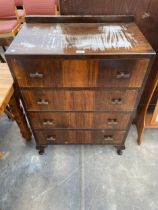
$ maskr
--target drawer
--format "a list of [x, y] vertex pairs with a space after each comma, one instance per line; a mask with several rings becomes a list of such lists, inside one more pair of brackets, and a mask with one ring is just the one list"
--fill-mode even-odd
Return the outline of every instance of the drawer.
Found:
[[50, 129], [54, 128], [75, 129], [122, 129], [122, 130], [127, 128], [130, 118], [130, 114], [110, 113], [112, 112], [108, 113], [96, 112], [97, 113], [89, 112], [83, 112], [85, 113], [77, 112], [42, 112], [38, 113], [29, 113], [31, 120], [34, 129]]
[[137, 97], [139, 91], [133, 90], [112, 91], [108, 91], [82, 90], [44, 90], [33, 90], [35, 91], [29, 90], [23, 90], [22, 93], [26, 107], [29, 111], [133, 111]]
[[38, 143], [41, 144], [45, 145], [48, 144], [120, 144], [123, 142], [125, 135], [125, 131], [116, 131], [98, 130], [94, 131], [88, 130], [85, 131], [81, 130], [52, 130], [48, 131], [35, 131]]
[[141, 87], [148, 65], [150, 59], [138, 60], [60, 60], [46, 59], [42, 60], [38, 59], [31, 60], [27, 59], [17, 60], [13, 59], [12, 64], [14, 67], [15, 75], [20, 87]]

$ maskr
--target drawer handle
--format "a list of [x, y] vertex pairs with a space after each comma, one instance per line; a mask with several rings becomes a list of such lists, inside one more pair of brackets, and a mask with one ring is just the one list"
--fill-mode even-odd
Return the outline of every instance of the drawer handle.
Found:
[[56, 136], [49, 136], [45, 139], [48, 141], [56, 141]]
[[44, 99], [39, 99], [37, 102], [38, 105], [48, 105], [48, 101], [47, 101]]
[[130, 77], [130, 73], [128, 72], [119, 71], [121, 72], [117, 72], [116, 77], [116, 79], [129, 79]]
[[52, 120], [44, 120], [43, 123], [44, 126], [49, 125], [47, 126], [54, 125], [54, 121]]
[[43, 74], [41, 73], [36, 72], [34, 73], [30, 73], [30, 78], [43, 78]]
[[118, 105], [122, 104], [122, 99], [120, 98], [113, 98], [112, 97], [111, 102], [113, 105]]
[[104, 135], [104, 140], [107, 141], [113, 141], [113, 136], [111, 135]]
[[108, 119], [108, 123], [107, 121], [108, 125], [117, 125], [118, 123], [117, 119]]

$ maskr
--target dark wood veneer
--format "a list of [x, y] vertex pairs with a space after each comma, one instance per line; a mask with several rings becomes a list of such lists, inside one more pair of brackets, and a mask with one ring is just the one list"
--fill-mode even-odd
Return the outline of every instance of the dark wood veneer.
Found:
[[51, 131], [40, 131], [36, 132], [38, 143], [43, 145], [56, 144], [111, 144], [118, 145], [122, 144], [123, 139], [125, 134], [125, 131], [115, 131], [101, 130], [97, 131], [81, 130], [68, 130], [70, 131], [62, 130], [53, 130]]
[[[112, 17], [110, 22], [110, 17], [66, 17], [64, 23], [64, 18], [52, 18], [44, 17], [43, 23], [36, 23], [41, 20], [39, 17], [33, 18], [29, 16], [28, 23], [23, 26], [22, 29], [9, 48], [6, 53], [6, 57], [20, 95], [36, 141], [40, 154], [44, 153], [44, 147], [49, 144], [109, 144], [116, 145], [118, 149], [118, 153], [121, 154], [121, 150], [125, 149], [125, 141], [145, 84], [151, 68], [155, 53], [135, 23], [131, 22], [131, 18], [118, 17], [118, 21], [113, 22], [117, 17]], [[120, 32], [114, 36], [109, 35], [106, 42], [106, 34], [109, 29], [113, 31], [113, 27]], [[116, 35], [120, 41], [127, 41], [118, 46], [114, 40]], [[91, 37], [98, 37], [93, 44]], [[119, 38], [121, 32], [123, 39]], [[123, 18], [125, 18], [125, 23], [123, 23]], [[99, 38], [103, 36], [104, 40]], [[54, 38], [55, 42], [51, 39]]]
[[43, 113], [39, 112], [35, 113], [30, 113], [31, 120], [34, 128], [37, 129], [53, 129], [57, 128], [62, 129], [62, 128], [69, 129], [120, 129], [124, 130], [127, 129], [127, 123], [130, 119], [130, 113], [126, 113], [100, 112], [71, 112], [42, 112]]
[[[32, 60], [28, 59], [22, 60], [13, 60], [12, 64], [15, 71], [16, 78], [20, 87], [82, 87], [131, 87], [141, 87], [143, 79], [146, 73], [149, 63], [149, 59], [135, 60], [122, 60], [120, 63], [120, 60], [69, 60], [57, 59], [59, 60], [45, 59], [44, 63], [43, 60], [37, 59]], [[141, 76], [142, 80], [139, 79]]]
[[99, 90], [66, 90], [60, 89], [62, 90], [40, 90], [36, 91], [26, 90], [22, 90], [22, 95], [28, 111], [84, 111], [133, 111], [135, 106], [136, 100], [138, 95], [138, 91], [136, 90], [115, 90], [111, 91], [103, 90], [97, 91]]

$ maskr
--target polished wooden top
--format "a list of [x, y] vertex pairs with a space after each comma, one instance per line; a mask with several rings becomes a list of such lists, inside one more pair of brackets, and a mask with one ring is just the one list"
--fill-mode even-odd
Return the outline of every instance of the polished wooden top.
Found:
[[155, 54], [152, 48], [138, 28], [135, 23], [25, 23], [22, 28], [8, 49], [6, 55], [48, 55], [65, 56], [90, 55], [98, 55], [102, 56], [111, 55], [130, 55], [128, 54], [146, 55]]
[[11, 75], [10, 71], [7, 64], [5, 63], [0, 63], [0, 116], [2, 115], [5, 109], [8, 104], [11, 97], [14, 91], [13, 84], [13, 79]]

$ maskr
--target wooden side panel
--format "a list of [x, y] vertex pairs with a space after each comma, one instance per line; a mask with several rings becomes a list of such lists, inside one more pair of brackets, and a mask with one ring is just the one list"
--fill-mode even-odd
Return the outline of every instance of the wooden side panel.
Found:
[[0, 63], [0, 118], [2, 114], [3, 114], [10, 99], [13, 94], [14, 91], [13, 86], [13, 80], [8, 67], [6, 64], [2, 63]]
[[32, 91], [28, 90], [26, 91], [22, 91], [22, 95], [23, 95], [26, 106], [29, 111], [133, 111], [136, 101], [138, 93], [136, 90], [109, 91], [103, 91], [81, 90], [71, 90], [39, 91]]

